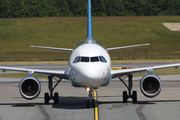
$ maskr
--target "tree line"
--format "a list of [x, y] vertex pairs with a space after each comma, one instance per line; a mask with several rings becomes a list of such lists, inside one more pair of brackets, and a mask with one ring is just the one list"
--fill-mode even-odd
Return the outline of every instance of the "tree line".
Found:
[[[17, 18], [38, 17], [53, 17], [58, 16], [56, 17], [73, 16], [87, 16], [87, 0], [0, 0], [0, 18]], [[92, 15], [95, 16], [163, 16], [176, 15], [180, 15], [180, 0], [93, 0], [91, 1], [92, 5]]]

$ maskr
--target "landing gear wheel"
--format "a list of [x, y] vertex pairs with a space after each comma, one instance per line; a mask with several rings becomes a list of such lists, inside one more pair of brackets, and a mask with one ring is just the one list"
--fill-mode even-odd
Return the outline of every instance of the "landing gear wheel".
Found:
[[134, 90], [132, 96], [133, 102], [137, 102], [137, 92], [135, 91]]
[[90, 104], [89, 100], [86, 101], [87, 108], [89, 108], [89, 104]]
[[50, 96], [49, 98], [49, 93], [45, 93], [44, 96], [44, 100], [45, 104], [49, 104]]
[[127, 91], [123, 91], [123, 103], [126, 103], [128, 98]]
[[87, 108], [91, 108], [90, 107], [94, 108], [95, 104], [94, 98], [90, 103], [90, 100], [87, 100], [86, 102]]
[[92, 103], [92, 108], [96, 107], [95, 106], [95, 100], [93, 98], [91, 105]]
[[54, 94], [54, 104], [58, 104], [59, 102], [59, 95], [56, 91]]

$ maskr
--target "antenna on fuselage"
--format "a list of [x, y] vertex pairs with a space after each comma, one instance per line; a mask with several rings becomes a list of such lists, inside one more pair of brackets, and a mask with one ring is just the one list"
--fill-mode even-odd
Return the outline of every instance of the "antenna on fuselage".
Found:
[[89, 43], [93, 41], [92, 34], [92, 24], [91, 11], [91, 0], [88, 0], [88, 6], [87, 15], [88, 13], [87, 22], [87, 40]]

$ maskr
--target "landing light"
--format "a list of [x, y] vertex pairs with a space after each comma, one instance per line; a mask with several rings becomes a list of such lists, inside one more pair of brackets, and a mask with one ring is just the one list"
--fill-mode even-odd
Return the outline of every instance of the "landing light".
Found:
[[88, 93], [90, 90], [90, 88], [88, 87], [85, 89]]

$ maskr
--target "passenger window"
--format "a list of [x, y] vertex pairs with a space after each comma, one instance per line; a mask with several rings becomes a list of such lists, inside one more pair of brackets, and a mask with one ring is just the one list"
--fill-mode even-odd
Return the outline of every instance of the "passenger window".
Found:
[[105, 58], [103, 56], [99, 56], [100, 61], [106, 63], [107, 62]]
[[98, 62], [99, 60], [99, 58], [97, 57], [91, 57], [90, 60], [91, 58], [91, 62]]
[[89, 62], [89, 57], [81, 57], [81, 62]]
[[78, 63], [80, 60], [80, 56], [77, 56], [73, 62], [74, 63]]

